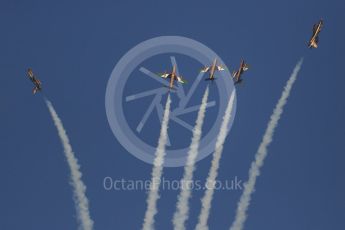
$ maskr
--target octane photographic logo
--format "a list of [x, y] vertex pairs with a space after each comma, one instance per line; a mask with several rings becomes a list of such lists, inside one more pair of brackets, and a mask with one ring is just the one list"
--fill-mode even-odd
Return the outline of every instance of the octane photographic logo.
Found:
[[[228, 69], [220, 57], [210, 49], [199, 42], [188, 38], [177, 36], [162, 36], [147, 40], [137, 45], [127, 52], [114, 67], [107, 85], [105, 99], [106, 114], [111, 130], [121, 145], [131, 154], [142, 161], [153, 164], [167, 95], [170, 93], [173, 102], [169, 118], [168, 140], [164, 167], [179, 167], [185, 165], [196, 117], [201, 101], [201, 95], [208, 85], [210, 90], [210, 96], [208, 102], [202, 137], [200, 142], [197, 162], [214, 152], [216, 140], [221, 126], [223, 116], [231, 94], [235, 88]], [[164, 85], [170, 80], [159, 77], [155, 71], [165, 69], [171, 71], [175, 65], [177, 76], [184, 73], [179, 73], [193, 68], [188, 65], [193, 62], [197, 64], [199, 69], [193, 69], [194, 77], [191, 73], [187, 78], [189, 84], [175, 84], [175, 89], [171, 90]], [[213, 82], [205, 81], [208, 73], [199, 72], [201, 67], [212, 65], [217, 58], [217, 64], [223, 66], [225, 70], [215, 73], [217, 79]], [[228, 128], [229, 132], [233, 122], [236, 109], [236, 102], [235, 100]], [[152, 65], [154, 58], [161, 66]], [[162, 66], [162, 60], [166, 63]]]

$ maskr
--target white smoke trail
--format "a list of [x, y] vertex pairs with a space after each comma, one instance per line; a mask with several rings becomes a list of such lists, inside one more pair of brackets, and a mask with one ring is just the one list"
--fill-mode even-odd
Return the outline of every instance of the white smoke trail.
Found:
[[187, 184], [193, 180], [193, 173], [195, 169], [195, 163], [198, 152], [199, 145], [202, 134], [202, 128], [204, 120], [209, 91], [208, 86], [205, 91], [199, 111], [197, 117], [196, 124], [193, 131], [193, 135], [189, 151], [188, 153], [187, 162], [184, 168], [184, 173], [182, 181], [183, 185], [180, 192], [176, 206], [176, 210], [173, 219], [174, 230], [182, 230], [186, 229], [185, 227], [185, 223], [188, 218], [189, 214], [189, 209], [188, 202], [191, 195], [191, 191]]
[[223, 149], [223, 147], [228, 131], [228, 125], [231, 119], [231, 115], [233, 107], [235, 95], [235, 89], [231, 95], [224, 115], [219, 134], [217, 138], [215, 149], [213, 156], [213, 158], [207, 180], [207, 188], [203, 197], [201, 201], [202, 205], [201, 212], [199, 216], [199, 220], [196, 229], [199, 230], [208, 230], [207, 224], [211, 207], [211, 203], [213, 198], [215, 181], [218, 173], [219, 164]]
[[167, 136], [169, 118], [170, 110], [170, 106], [171, 102], [169, 94], [166, 104], [161, 128], [160, 135], [158, 142], [158, 146], [156, 150], [153, 169], [151, 175], [152, 179], [151, 180], [151, 185], [147, 200], [147, 209], [145, 215], [143, 226], [142, 230], [150, 230], [154, 229], [154, 218], [157, 212], [157, 201], [159, 198], [159, 190], [161, 177], [163, 170], [164, 160], [166, 152], [165, 150], [167, 141]]
[[275, 129], [282, 114], [283, 110], [291, 91], [293, 85], [297, 78], [299, 70], [300, 70], [303, 62], [303, 57], [297, 64], [292, 73], [277, 104], [272, 114], [261, 143], [256, 154], [254, 163], [252, 161], [251, 167], [249, 171], [249, 177], [248, 181], [244, 184], [244, 190], [240, 199], [238, 203], [235, 220], [229, 230], [242, 230], [247, 217], [247, 212], [250, 202], [252, 193], [254, 192], [257, 177], [260, 175], [260, 170], [263, 165], [268, 152], [267, 149], [272, 140]]
[[81, 179], [82, 175], [80, 171], [80, 166], [77, 159], [74, 154], [71, 146], [69, 142], [69, 139], [63, 126], [62, 122], [58, 116], [52, 104], [49, 100], [45, 99], [46, 104], [56, 127], [64, 149], [65, 156], [67, 159], [68, 164], [70, 168], [71, 174], [71, 184], [73, 188], [74, 192], [74, 196], [75, 204], [77, 212], [78, 220], [80, 223], [80, 229], [87, 230], [93, 230], [93, 221], [90, 216], [89, 209], [89, 203], [85, 193], [86, 193], [86, 187]]

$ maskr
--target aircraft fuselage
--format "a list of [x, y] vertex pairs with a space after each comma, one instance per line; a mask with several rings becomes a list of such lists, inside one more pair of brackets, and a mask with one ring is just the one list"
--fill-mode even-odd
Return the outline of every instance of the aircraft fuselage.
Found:
[[212, 81], [214, 78], [215, 69], [216, 67], [217, 59], [214, 59], [213, 65], [211, 67], [210, 73], [210, 77], [209, 77]]

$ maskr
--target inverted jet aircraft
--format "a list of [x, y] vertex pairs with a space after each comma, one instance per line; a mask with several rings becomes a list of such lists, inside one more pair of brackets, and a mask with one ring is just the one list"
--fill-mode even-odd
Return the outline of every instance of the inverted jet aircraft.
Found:
[[241, 77], [243, 73], [244, 72], [248, 70], [249, 68], [249, 66], [242, 58], [239, 69], [238, 70], [233, 72], [232, 77], [234, 78], [235, 84], [241, 83], [242, 81]]
[[316, 48], [318, 47], [319, 37], [319, 33], [320, 33], [323, 26], [323, 21], [322, 19], [316, 24], [314, 24], [313, 28], [313, 32], [312, 36], [309, 41], [308, 46], [308, 48]]
[[222, 66], [218, 65], [217, 64], [217, 59], [214, 59], [213, 64], [211, 66], [205, 67], [202, 69], [201, 68], [201, 72], [207, 73], [206, 72], [210, 73], [209, 74], [209, 77], [206, 79], [204, 80], [212, 80], [212, 82], [215, 78], [214, 73], [215, 75], [215, 71], [222, 71], [225, 69]]
[[170, 81], [169, 88], [172, 89], [174, 88], [174, 84], [175, 80], [176, 80], [181, 83], [186, 83], [186, 80], [183, 79], [182, 76], [178, 76], [176, 72], [176, 64], [175, 66], [174, 64], [173, 69], [171, 73], [167, 73], [159, 74], [160, 77], [165, 78], [165, 79], [170, 78]]
[[32, 69], [29, 68], [27, 71], [28, 76], [30, 80], [31, 80], [35, 87], [34, 87], [32, 91], [34, 95], [37, 92], [42, 90], [41, 84], [40, 80], [36, 78], [36, 77], [33, 73]]

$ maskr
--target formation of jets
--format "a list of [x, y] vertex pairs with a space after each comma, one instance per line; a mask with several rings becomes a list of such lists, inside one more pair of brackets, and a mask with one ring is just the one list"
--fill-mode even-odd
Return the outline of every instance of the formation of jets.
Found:
[[42, 90], [41, 83], [39, 79], [37, 79], [33, 73], [32, 69], [29, 68], [27, 71], [28, 76], [31, 81], [34, 85], [35, 86], [32, 91], [34, 95], [37, 92]]
[[[313, 25], [313, 32], [311, 37], [308, 43], [308, 48], [317, 48], [319, 40], [319, 33], [321, 32], [323, 25], [323, 21], [322, 18], [319, 22]], [[159, 74], [160, 77], [166, 79], [170, 79], [169, 89], [174, 89], [174, 82], [177, 81], [183, 84], [187, 82], [184, 79], [176, 73], [176, 65], [174, 65], [172, 72], [168, 73]], [[217, 65], [217, 59], [214, 60], [211, 66], [204, 67], [201, 72], [205, 73], [209, 73], [207, 80], [211, 81], [215, 80], [215, 71], [221, 71], [225, 70], [221, 65]], [[233, 72], [232, 75], [235, 84], [241, 83], [243, 80], [241, 77], [243, 73], [249, 69], [249, 65], [242, 59], [238, 70]], [[42, 90], [41, 83], [39, 79], [37, 79], [30, 67], [27, 72], [29, 78], [35, 86], [33, 89], [33, 95], [37, 92]]]
[[[212, 64], [212, 65], [202, 68], [200, 72], [205, 73], [209, 73], [208, 77], [204, 80], [208, 81], [212, 81], [216, 79], [215, 74], [216, 71], [223, 71], [225, 70], [222, 66], [217, 64], [217, 59], [215, 58]], [[165, 79], [169, 78], [170, 80], [169, 88], [173, 90], [175, 80], [176, 80], [181, 83], [186, 83], [186, 80], [183, 79], [182, 76], [178, 76], [176, 72], [176, 66], [174, 65], [171, 73], [166, 72], [162, 74], [158, 74], [161, 78], [165, 78]], [[234, 71], [232, 76], [235, 80], [235, 84], [242, 82], [241, 75], [242, 77], [243, 72], [248, 70], [249, 69], [249, 65], [242, 60], [240, 66], [240, 68], [236, 71]]]
[[[311, 48], [316, 48], [318, 47], [319, 37], [319, 33], [320, 33], [323, 26], [323, 20], [321, 19], [318, 23], [313, 25], [313, 33], [308, 43], [308, 47]], [[201, 72], [205, 73], [209, 73], [208, 78], [204, 79], [212, 81], [216, 79], [215, 76], [215, 72], [217, 71], [221, 71], [225, 70], [221, 65], [217, 65], [217, 59], [214, 59], [214, 60], [212, 64], [213, 65], [207, 66], [201, 69]], [[238, 70], [233, 72], [232, 75], [233, 80], [234, 78], [234, 83], [237, 84], [241, 83], [243, 80], [241, 77], [243, 73], [249, 69], [249, 65], [242, 59]], [[175, 77], [180, 83], [185, 83], [185, 80], [182, 80], [182, 78], [178, 76], [176, 76], [175, 69], [175, 65], [173, 71], [173, 72], [169, 74], [167, 73], [160, 75], [163, 78], [171, 78], [170, 83], [170, 88], [174, 87], [173, 86], [173, 84]]]

